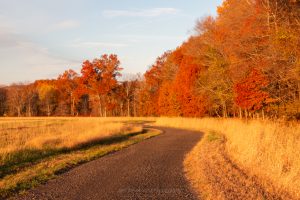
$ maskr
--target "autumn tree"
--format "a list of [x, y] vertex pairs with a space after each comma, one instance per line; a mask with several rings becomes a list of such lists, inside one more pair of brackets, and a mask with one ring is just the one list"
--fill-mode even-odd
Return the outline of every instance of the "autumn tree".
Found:
[[269, 89], [272, 97], [278, 100], [276, 104], [277, 108], [275, 114], [279, 117], [283, 115], [296, 115], [299, 111], [300, 100], [299, 102], [300, 87], [299, 80], [300, 76], [299, 69], [299, 63], [300, 55], [299, 48], [300, 40], [299, 36], [300, 32], [300, 1], [278, 0], [261, 0], [256, 2], [261, 8], [263, 14], [264, 14], [269, 33], [268, 36], [270, 49], [267, 57], [270, 60], [266, 70], [270, 83]]
[[182, 116], [182, 111], [180, 102], [178, 100], [178, 92], [176, 89], [174, 82], [178, 73], [179, 68], [183, 58], [182, 49], [183, 48], [178, 48], [172, 52], [168, 52], [169, 55], [167, 57], [166, 61], [165, 61], [163, 66], [161, 75], [163, 80], [159, 93], [158, 104], [159, 110], [159, 114], [165, 116]]
[[183, 57], [180, 63], [179, 67], [178, 72], [174, 81], [174, 87], [175, 91], [179, 91], [176, 96], [176, 97], [181, 109], [181, 115], [187, 117], [200, 117], [204, 115], [205, 111], [203, 107], [201, 96], [198, 96], [195, 91], [195, 82], [201, 70], [201, 66], [196, 61], [194, 56], [188, 53], [187, 49], [189, 48], [189, 43], [183, 45], [182, 49]]
[[0, 116], [2, 116], [6, 113], [7, 105], [7, 90], [4, 88], [0, 88]]
[[37, 89], [34, 84], [29, 84], [24, 87], [25, 97], [25, 98], [26, 116], [30, 117], [35, 116], [37, 116], [38, 112], [38, 108], [39, 100], [38, 93]]
[[248, 112], [252, 113], [252, 114], [257, 111], [262, 111], [262, 115], [264, 118], [264, 109], [267, 105], [273, 101], [270, 97], [270, 95], [265, 90], [267, 87], [269, 83], [267, 79], [263, 74], [262, 72], [256, 69], [252, 69], [252, 70], [248, 77], [245, 78], [235, 85], [236, 96], [235, 100], [236, 104], [245, 110], [245, 114], [247, 118]]
[[135, 91], [137, 90], [138, 82], [137, 77], [136, 79], [135, 75], [131, 75], [127, 74], [124, 78], [124, 82], [123, 80], [122, 85], [124, 88], [124, 94], [126, 99], [127, 109], [127, 116], [129, 117], [133, 115], [134, 116], [136, 116], [136, 93]]
[[14, 84], [10, 86], [7, 91], [7, 101], [9, 109], [9, 114], [13, 116], [17, 116], [20, 117], [23, 115], [25, 107], [26, 101], [26, 94], [24, 88], [26, 87], [22, 84]]
[[46, 81], [39, 81], [35, 83], [37, 85], [37, 89], [39, 97], [41, 108], [41, 112], [47, 116], [49, 116], [53, 115], [54, 112], [57, 107], [57, 90], [55, 87], [55, 82], [53, 81], [48, 80]]
[[86, 91], [98, 104], [98, 116], [107, 116], [107, 112], [108, 104], [111, 100], [111, 92], [116, 88], [117, 84], [117, 77], [121, 76], [120, 72], [122, 69], [120, 66], [120, 62], [118, 59], [117, 55], [105, 55], [100, 56], [102, 57], [98, 59], [95, 59], [91, 62], [87, 60], [83, 63], [81, 71], [82, 76], [80, 81], [84, 86]]
[[139, 96], [140, 101], [139, 104], [139, 110], [142, 116], [158, 116], [159, 114], [159, 108], [157, 105], [159, 97], [160, 87], [162, 83], [163, 79], [162, 75], [162, 71], [164, 64], [165, 63], [170, 52], [165, 52], [162, 56], [158, 57], [156, 61], [144, 75], [144, 82], [141, 86], [141, 88]]
[[23, 85], [11, 85], [0, 92], [0, 99], [7, 99], [6, 103], [0, 103], [0, 115], [7, 111], [12, 115], [22, 116], [41, 115], [73, 115], [120, 116], [172, 116], [195, 117], [209, 116], [216, 117], [230, 117], [256, 115], [275, 117], [300, 118], [300, 2], [296, 0], [224, 0], [222, 5], [218, 9], [218, 15], [214, 17], [207, 17], [198, 21], [191, 37], [174, 50], [165, 52], [162, 56], [158, 57], [141, 78], [120, 81], [120, 62], [116, 55], [104, 55], [91, 61], [87, 60], [82, 64], [81, 75], [71, 70], [66, 71], [55, 80], [41, 80], [27, 86]]
[[78, 86], [79, 78], [78, 74], [74, 71], [70, 69], [69, 69], [59, 76], [56, 82], [56, 86], [59, 94], [59, 112], [63, 115], [69, 115], [74, 116], [76, 112], [76, 105], [79, 100], [80, 96], [80, 93], [79, 95], [77, 90]]

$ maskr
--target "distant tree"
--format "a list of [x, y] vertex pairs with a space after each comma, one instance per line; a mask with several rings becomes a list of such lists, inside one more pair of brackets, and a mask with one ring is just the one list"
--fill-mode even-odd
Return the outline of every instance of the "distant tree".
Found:
[[6, 114], [7, 104], [7, 90], [4, 88], [0, 88], [0, 116], [4, 116], [5, 112]]
[[9, 114], [12, 116], [16, 116], [20, 117], [23, 115], [26, 103], [26, 94], [24, 89], [25, 87], [25, 85], [21, 84], [14, 84], [10, 86], [7, 91], [7, 101], [9, 109]]
[[136, 92], [138, 85], [138, 77], [132, 74], [127, 74], [124, 76], [123, 74], [123, 78], [122, 85], [124, 88], [124, 92], [126, 100], [127, 108], [127, 116], [129, 117], [133, 115], [134, 116], [136, 116]]
[[59, 106], [58, 112], [62, 115], [69, 115], [74, 116], [76, 112], [76, 105], [78, 102], [80, 98], [80, 96], [76, 90], [77, 90], [79, 82], [79, 75], [74, 71], [70, 69], [68, 70], [67, 70], [57, 78], [56, 85], [58, 92], [59, 104], [58, 102]]
[[111, 93], [117, 86], [117, 77], [122, 75], [119, 73], [122, 69], [120, 66], [120, 62], [118, 59], [117, 55], [109, 55], [103, 54], [100, 59], [95, 59], [91, 62], [89, 61], [85, 61], [82, 66], [81, 75], [82, 73], [81, 79], [81, 83], [84, 87], [87, 94], [94, 96], [90, 99], [98, 102], [98, 110], [99, 108], [98, 115], [101, 116], [107, 116], [107, 111], [109, 102], [111, 101], [110, 96], [111, 98]]
[[141, 86], [139, 97], [140, 102], [139, 103], [139, 110], [142, 116], [157, 116], [161, 113], [159, 113], [158, 101], [160, 89], [161, 85], [163, 81], [162, 72], [163, 68], [168, 56], [169, 56], [169, 52], [165, 52], [162, 56], [158, 57], [156, 61], [144, 75], [144, 76], [145, 81], [144, 82]]
[[42, 113], [46, 114], [46, 116], [52, 116], [57, 106], [57, 88], [56, 90], [54, 81], [49, 81], [49, 80], [47, 81], [39, 81], [37, 84], [37, 88], [41, 105], [41, 109]]
[[26, 85], [22, 84], [10, 86], [0, 90], [0, 115], [6, 113], [16, 116], [53, 115], [134, 116], [169, 116], [200, 117], [208, 115], [214, 117], [242, 117], [261, 113], [270, 117], [283, 117], [291, 119], [299, 118], [300, 112], [300, 0], [224, 0], [222, 5], [218, 9], [218, 15], [214, 17], [210, 16], [198, 21], [191, 37], [173, 51], [168, 51], [156, 59], [155, 63], [146, 71], [142, 77], [120, 81], [121, 69], [117, 55], [104, 55], [91, 61], [87, 60], [82, 65], [81, 73], [77, 74], [72, 70], [66, 71], [55, 80], [42, 80]]
[[39, 100], [38, 93], [37, 89], [34, 84], [29, 84], [24, 87], [25, 97], [26, 116], [30, 117], [35, 116], [37, 116], [38, 112], [38, 108]]

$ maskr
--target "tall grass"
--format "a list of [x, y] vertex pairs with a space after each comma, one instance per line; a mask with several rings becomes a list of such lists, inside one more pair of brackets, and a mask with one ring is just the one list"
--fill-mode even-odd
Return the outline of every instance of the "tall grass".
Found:
[[117, 151], [136, 143], [160, 134], [160, 131], [146, 129], [144, 132], [141, 124], [155, 120], [150, 118], [51, 118], [0, 118], [0, 199], [5, 199], [17, 193], [27, 190], [53, 178], [58, 174], [78, 165], [101, 157], [111, 152]]
[[199, 119], [169, 118], [161, 118], [157, 120], [156, 125], [203, 131], [215, 131], [224, 134], [227, 140], [226, 143], [226, 147], [231, 159], [247, 171], [253, 175], [260, 177], [262, 181], [271, 181], [276, 187], [287, 190], [296, 197], [300, 198], [300, 123], [290, 123], [266, 121], [261, 121], [255, 120], [246, 122], [236, 119], [213, 119], [209, 118]]
[[124, 123], [125, 119], [113, 119], [91, 118], [11, 118], [5, 119], [0, 119], [0, 167], [11, 162], [17, 162], [34, 156], [34, 152], [37, 154], [44, 154], [50, 151], [75, 148], [81, 145], [87, 144], [101, 139], [130, 131], [141, 131], [141, 126], [134, 125], [127, 125]]

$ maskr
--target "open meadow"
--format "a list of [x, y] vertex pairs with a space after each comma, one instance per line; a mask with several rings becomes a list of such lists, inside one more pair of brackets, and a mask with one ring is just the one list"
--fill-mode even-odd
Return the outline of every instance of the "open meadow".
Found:
[[[157, 127], [169, 127], [204, 132], [204, 137], [186, 156], [184, 163], [187, 178], [202, 198], [209, 199], [220, 199], [235, 198], [240, 195], [249, 195], [243, 197], [252, 199], [261, 198], [288, 197], [292, 199], [300, 199], [300, 124], [295, 121], [242, 120], [238, 119], [205, 118], [83, 118], [53, 117], [49, 118], [0, 118], [0, 125], [0, 197], [7, 197], [36, 186], [79, 164], [89, 161], [159, 134], [158, 130], [144, 128], [144, 124], [151, 124]], [[259, 196], [256, 191], [266, 191], [264, 196]], [[233, 180], [246, 185], [237, 185]], [[211, 180], [219, 180], [217, 183]]]
[[16, 191], [21, 191], [51, 178], [57, 173], [71, 167], [123, 148], [129, 145], [158, 134], [156, 131], [148, 132], [142, 128], [143, 119], [119, 118], [61, 118], [57, 117], [49, 118], [44, 118], [0, 118], [0, 197], [5, 197], [10, 195]]

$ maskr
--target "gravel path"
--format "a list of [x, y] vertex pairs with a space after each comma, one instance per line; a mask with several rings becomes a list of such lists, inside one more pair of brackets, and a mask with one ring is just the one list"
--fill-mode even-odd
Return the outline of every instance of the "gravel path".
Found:
[[183, 170], [183, 163], [184, 157], [196, 144], [201, 139], [202, 135], [196, 132], [166, 128], [156, 128], [165, 132], [158, 136], [129, 147], [120, 151], [103, 157], [94, 161], [82, 165], [75, 168], [53, 180], [30, 191], [24, 195], [16, 198], [19, 199], [37, 199], [41, 200], [46, 199], [66, 199], [70, 200], [75, 199], [115, 200], [126, 199], [168, 199], [173, 200], [178, 199], [182, 200], [187, 199], [198, 199], [185, 178]]

